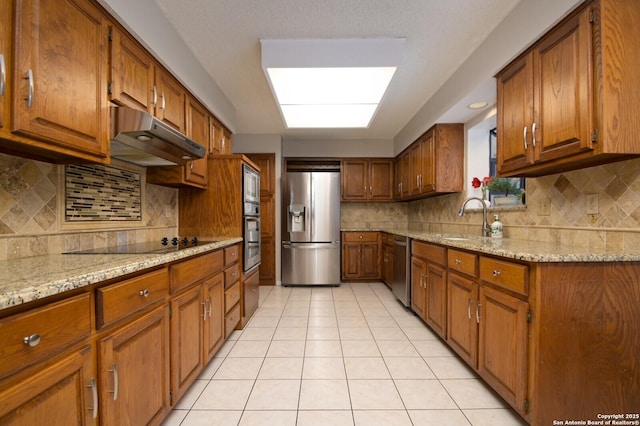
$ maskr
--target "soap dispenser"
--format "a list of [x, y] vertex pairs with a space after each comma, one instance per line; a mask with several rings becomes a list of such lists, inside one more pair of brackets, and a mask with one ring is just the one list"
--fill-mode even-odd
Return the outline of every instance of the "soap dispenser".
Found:
[[499, 219], [499, 218], [498, 214], [494, 216], [495, 220], [491, 225], [491, 237], [494, 238], [502, 238], [503, 236], [503, 226]]

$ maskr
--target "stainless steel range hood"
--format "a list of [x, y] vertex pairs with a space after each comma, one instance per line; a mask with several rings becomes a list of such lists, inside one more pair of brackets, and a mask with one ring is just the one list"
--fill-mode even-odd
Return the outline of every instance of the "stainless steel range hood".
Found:
[[118, 107], [112, 106], [110, 110], [111, 126], [111, 157], [147, 167], [152, 166], [183, 165], [190, 161], [204, 157], [207, 149], [146, 112], [127, 107]]

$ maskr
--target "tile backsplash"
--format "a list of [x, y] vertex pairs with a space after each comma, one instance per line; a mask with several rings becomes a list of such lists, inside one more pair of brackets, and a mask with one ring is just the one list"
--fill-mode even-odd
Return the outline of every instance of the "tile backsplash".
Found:
[[124, 202], [124, 207], [128, 211], [126, 221], [114, 216], [118, 220], [108, 220], [109, 216], [101, 218], [107, 220], [75, 221], [65, 220], [65, 166], [46, 163], [8, 155], [0, 154], [0, 260], [47, 254], [140, 241], [156, 240], [164, 236], [176, 236], [178, 227], [178, 190], [144, 183], [143, 171], [129, 171], [126, 165], [113, 165], [115, 170], [101, 166], [79, 166], [85, 177], [93, 173], [116, 172], [121, 168], [124, 179], [135, 180], [137, 174], [139, 183], [129, 182], [129, 194], [139, 192], [138, 202], [142, 203], [135, 213], [135, 201]]

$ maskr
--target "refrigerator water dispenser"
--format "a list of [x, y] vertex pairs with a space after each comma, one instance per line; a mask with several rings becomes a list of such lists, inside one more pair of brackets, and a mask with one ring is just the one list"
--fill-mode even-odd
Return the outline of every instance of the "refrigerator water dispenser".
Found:
[[289, 205], [289, 232], [305, 232], [305, 205]]

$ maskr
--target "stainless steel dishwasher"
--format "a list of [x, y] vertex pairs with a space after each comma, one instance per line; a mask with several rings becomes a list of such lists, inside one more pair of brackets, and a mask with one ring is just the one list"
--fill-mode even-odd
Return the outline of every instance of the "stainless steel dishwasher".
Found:
[[410, 308], [411, 300], [410, 271], [410, 249], [409, 238], [396, 235], [394, 237], [394, 254], [393, 273], [392, 292], [403, 305]]

